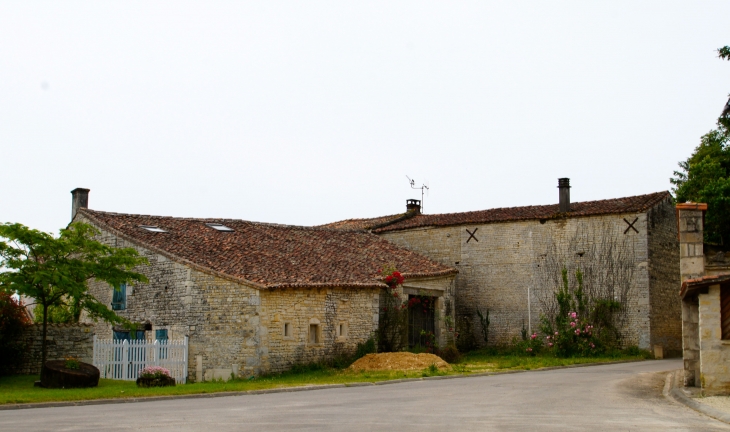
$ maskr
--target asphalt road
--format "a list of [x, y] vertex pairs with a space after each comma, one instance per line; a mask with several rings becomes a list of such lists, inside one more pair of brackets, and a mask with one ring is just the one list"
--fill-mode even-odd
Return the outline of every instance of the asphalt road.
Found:
[[730, 431], [729, 426], [664, 398], [661, 393], [665, 375], [657, 372], [681, 369], [681, 360], [662, 360], [471, 378], [421, 381], [378, 386], [339, 388], [298, 392], [152, 402], [0, 411], [0, 431], [125, 431], [129, 430], [158, 431], [288, 431], [292, 430], [359, 431], [391, 430], [404, 431], [587, 431], [668, 431]]

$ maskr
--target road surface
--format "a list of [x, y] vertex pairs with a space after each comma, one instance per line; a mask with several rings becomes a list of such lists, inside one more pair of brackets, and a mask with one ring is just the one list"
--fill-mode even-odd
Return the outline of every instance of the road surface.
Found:
[[659, 372], [681, 369], [681, 360], [661, 360], [470, 378], [420, 381], [376, 386], [327, 389], [297, 392], [149, 402], [0, 411], [0, 431], [250, 431], [482, 431], [685, 431], [730, 431], [730, 426], [666, 399], [661, 394], [665, 374]]

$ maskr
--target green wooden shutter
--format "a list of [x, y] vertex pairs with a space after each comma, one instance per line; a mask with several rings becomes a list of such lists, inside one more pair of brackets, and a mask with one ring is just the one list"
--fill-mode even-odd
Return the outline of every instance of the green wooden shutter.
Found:
[[112, 306], [112, 310], [126, 310], [126, 283], [122, 283], [119, 290], [115, 289], [113, 291]]

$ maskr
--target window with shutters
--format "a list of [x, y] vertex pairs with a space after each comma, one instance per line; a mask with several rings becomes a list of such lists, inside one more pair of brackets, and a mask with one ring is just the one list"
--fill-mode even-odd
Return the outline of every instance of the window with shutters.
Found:
[[123, 283], [120, 285], [120, 289], [113, 289], [113, 293], [111, 307], [112, 305], [112, 310], [126, 310], [126, 285], [127, 284]]
[[730, 285], [722, 285], [721, 288], [721, 324], [722, 340], [730, 340]]

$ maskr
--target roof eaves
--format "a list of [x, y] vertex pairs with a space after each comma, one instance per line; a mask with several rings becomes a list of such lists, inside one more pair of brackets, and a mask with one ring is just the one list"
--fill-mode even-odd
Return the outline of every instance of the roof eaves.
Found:
[[730, 281], [730, 274], [724, 274], [720, 275], [710, 275], [697, 278], [693, 279], [689, 279], [684, 281], [681, 286], [680, 296], [684, 298], [690, 293], [702, 288], [708, 287], [712, 285], [715, 285]]

